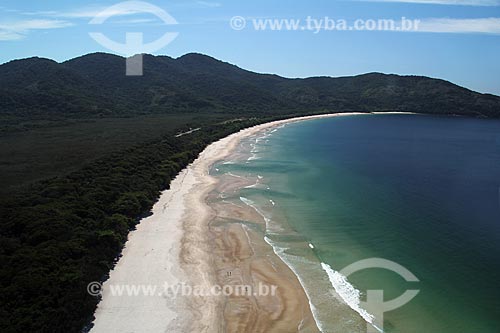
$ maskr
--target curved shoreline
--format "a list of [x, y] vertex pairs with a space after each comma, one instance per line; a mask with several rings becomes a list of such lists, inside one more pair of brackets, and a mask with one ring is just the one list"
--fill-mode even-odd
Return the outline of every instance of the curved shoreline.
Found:
[[[248, 255], [242, 252], [256, 252], [250, 243], [258, 243], [258, 238], [242, 228], [232, 224], [228, 229], [214, 228], [211, 222], [225, 213], [206, 203], [210, 193], [214, 191], [219, 181], [209, 174], [210, 167], [229, 156], [243, 139], [254, 135], [264, 130], [292, 122], [336, 116], [337, 114], [300, 117], [266, 123], [242, 130], [218, 141], [208, 146], [188, 169], [192, 170], [197, 182], [193, 190], [185, 196], [185, 205], [190, 208], [183, 217], [183, 236], [180, 256], [182, 269], [191, 273], [189, 279], [190, 284], [209, 288], [214, 285], [232, 285], [253, 280], [252, 273], [258, 271], [259, 277], [267, 282], [271, 281], [283, 290], [274, 305], [280, 308], [278, 316], [283, 317], [282, 322], [293, 322], [294, 317], [300, 323], [292, 325], [297, 329], [302, 321], [311, 321], [312, 315], [308, 299], [296, 276], [284, 262], [273, 253], [276, 261], [270, 265], [269, 261], [255, 260], [251, 261], [252, 269], [245, 269], [243, 262], [248, 261]], [[191, 309], [197, 309], [195, 316], [188, 327], [189, 331], [220, 332], [269, 331], [275, 327], [279, 330], [290, 329], [287, 325], [282, 326], [271, 319], [272, 315], [263, 314], [262, 308], [254, 305], [260, 303], [254, 297], [190, 298]], [[284, 279], [282, 275], [272, 272], [272, 265], [280, 265], [281, 272], [288, 270], [290, 274]], [[245, 308], [245, 315], [250, 314], [247, 320], [240, 320], [242, 315], [238, 308]], [[318, 331], [316, 324], [309, 324], [309, 331]], [[291, 283], [285, 284], [288, 280], [296, 280]], [[267, 302], [274, 302], [267, 298]], [[263, 244], [256, 245], [261, 248]]]
[[[163, 192], [152, 210], [152, 215], [142, 220], [130, 234], [121, 258], [102, 287], [102, 299], [96, 311], [93, 332], [129, 331], [156, 332], [163, 330], [182, 332], [191, 331], [204, 332], [239, 331], [253, 330], [243, 323], [234, 324], [245, 311], [227, 312], [228, 304], [233, 301], [222, 296], [200, 297], [170, 297], [162, 291], [153, 295], [123, 296], [113, 295], [112, 286], [148, 285], [157, 286], [177, 286], [184, 284], [209, 288], [222, 282], [228, 283], [215, 268], [221, 267], [221, 255], [234, 245], [242, 249], [246, 243], [257, 240], [245, 230], [224, 230], [223, 236], [231, 236], [232, 242], [218, 242], [219, 236], [211, 223], [218, 214], [217, 210], [209, 206], [206, 201], [212, 191], [216, 188], [218, 181], [209, 174], [210, 166], [230, 155], [242, 139], [269, 128], [288, 123], [329, 117], [355, 115], [370, 115], [366, 113], [341, 113], [291, 118], [262, 124], [239, 131], [209, 145], [196, 160], [180, 173], [172, 183], [170, 189]], [[280, 295], [280, 301], [270, 301], [280, 311], [270, 310], [271, 315], [264, 316], [259, 325], [261, 331], [277, 330], [289, 327], [285, 324], [294, 316], [301, 316], [297, 331], [306, 326], [306, 331], [318, 331], [317, 324], [308, 322], [312, 315], [309, 301], [298, 279], [286, 264], [273, 253], [274, 259], [263, 261], [258, 258], [251, 262], [254, 278], [259, 271], [259, 278], [271, 280], [286, 291]], [[245, 308], [248, 304], [256, 304], [255, 298], [252, 302], [237, 300], [229, 309]], [[282, 276], [278, 277], [268, 269], [280, 264]], [[246, 262], [241, 253], [236, 256], [236, 262]], [[246, 321], [246, 325], [254, 318], [261, 318], [258, 313]], [[252, 309], [258, 311], [266, 306], [259, 305]], [[307, 309], [303, 306], [305, 301]]]

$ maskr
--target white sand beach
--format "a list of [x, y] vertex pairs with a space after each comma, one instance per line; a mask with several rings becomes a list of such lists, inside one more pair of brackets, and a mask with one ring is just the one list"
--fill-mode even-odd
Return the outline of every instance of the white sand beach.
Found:
[[[225, 322], [241, 316], [224, 314], [225, 297], [203, 297], [175, 298], [165, 294], [163, 288], [166, 284], [173, 286], [183, 283], [202, 286], [209, 288], [219, 282], [215, 269], [218, 253], [213, 249], [216, 242], [214, 233], [209, 231], [209, 222], [216, 212], [206, 204], [206, 197], [216, 184], [216, 179], [208, 174], [210, 166], [228, 156], [241, 139], [273, 126], [277, 126], [287, 123], [325, 117], [360, 114], [361, 113], [342, 113], [294, 118], [267, 123], [240, 131], [209, 145], [192, 164], [182, 171], [172, 183], [170, 189], [163, 192], [159, 200], [152, 209], [152, 215], [142, 220], [135, 231], [131, 232], [120, 259], [103, 286], [102, 299], [96, 311], [94, 325], [90, 332], [96, 333], [125, 332], [195, 332], [249, 331], [249, 327], [235, 326], [230, 331], [231, 323]], [[310, 321], [308, 331], [318, 331], [310, 313], [309, 303], [296, 277], [290, 272], [285, 272], [280, 275], [275, 272], [264, 272], [271, 267], [268, 263], [260, 263], [253, 261], [253, 275], [257, 270], [261, 278], [276, 284], [289, 293], [276, 300], [280, 315], [271, 321], [288, 320], [296, 315], [299, 322]], [[118, 286], [152, 286], [155, 290], [146, 295], [140, 290], [137, 295], [127, 295], [126, 289], [122, 296], [113, 295], [111, 288]], [[271, 328], [269, 320], [263, 321], [258, 331], [275, 330], [286, 327], [285, 323], [274, 323]], [[282, 263], [283, 271], [287, 270], [286, 265]], [[277, 257], [269, 260], [281, 261]]]

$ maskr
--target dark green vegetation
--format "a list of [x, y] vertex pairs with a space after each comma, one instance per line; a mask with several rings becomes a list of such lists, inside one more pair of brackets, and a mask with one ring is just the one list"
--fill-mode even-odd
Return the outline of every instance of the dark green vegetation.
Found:
[[158, 137], [179, 128], [193, 127], [239, 117], [263, 117], [294, 113], [314, 112], [377, 111], [410, 111], [423, 113], [467, 115], [485, 117], [500, 117], [500, 97], [474, 92], [445, 81], [423, 77], [388, 75], [375, 73], [351, 77], [335, 78], [321, 77], [305, 79], [287, 79], [275, 75], [257, 74], [200, 54], [188, 54], [177, 59], [164, 56], [144, 56], [144, 77], [125, 77], [125, 58], [108, 54], [98, 53], [84, 56], [61, 63], [46, 59], [34, 58], [13, 61], [0, 66], [0, 193], [10, 192], [13, 187], [76, 170], [95, 159], [120, 149]]
[[206, 123], [222, 121], [221, 116], [187, 114], [183, 115], [173, 114], [154, 115], [120, 118], [108, 118], [84, 120], [65, 125], [44, 127], [16, 132], [5, 133], [0, 136], [0, 195], [8, 193], [20, 185], [26, 185], [34, 181], [56, 176], [77, 170], [96, 159], [116, 151], [160, 137], [169, 133], [173, 136], [178, 131], [192, 127], [198, 127]]
[[[419, 77], [373, 74], [342, 78], [288, 79], [273, 75], [256, 74], [200, 54], [191, 54], [178, 58], [144, 56], [144, 77], [126, 77], [124, 58], [106, 54], [92, 54], [61, 63], [37, 58], [15, 61], [0, 66], [0, 292], [2, 296], [0, 311], [0, 332], [78, 332], [91, 318], [98, 300], [87, 295], [86, 286], [90, 281], [105, 279], [124, 243], [128, 232], [151, 207], [161, 191], [169, 186], [170, 180], [210, 142], [244, 127], [274, 118], [309, 113], [360, 111], [410, 111], [424, 113], [500, 117], [500, 97], [476, 93], [441, 80]], [[202, 130], [179, 138], [175, 134], [198, 126]]]
[[500, 97], [486, 94], [479, 94], [446, 81], [424, 77], [389, 75], [374, 73], [352, 77], [333, 78], [321, 77], [302, 79], [288, 79], [274, 75], [257, 74], [200, 54], [188, 54], [177, 59], [164, 56], [144, 56], [144, 77], [125, 77], [125, 59], [107, 54], [89, 54], [60, 64], [48, 59], [33, 58], [9, 62], [0, 66], [0, 118], [3, 131], [13, 131], [92, 117], [129, 116], [158, 113], [176, 113], [197, 112], [228, 114], [254, 113], [263, 114], [297, 111], [367, 111], [386, 110], [444, 114], [453, 114], [496, 117], [500, 116]]
[[0, 212], [1, 219], [0, 258], [2, 265], [0, 272], [0, 288], [2, 295], [2, 304], [0, 316], [0, 332], [78, 332], [90, 321], [98, 299], [87, 294], [86, 287], [89, 282], [104, 280], [121, 250], [130, 229], [134, 227], [139, 217], [147, 214], [162, 189], [168, 188], [170, 182], [178, 172], [194, 159], [208, 143], [240, 129], [257, 123], [256, 119], [209, 126], [195, 133], [178, 138], [167, 137], [112, 154], [66, 176], [39, 182], [27, 191], [3, 200]]

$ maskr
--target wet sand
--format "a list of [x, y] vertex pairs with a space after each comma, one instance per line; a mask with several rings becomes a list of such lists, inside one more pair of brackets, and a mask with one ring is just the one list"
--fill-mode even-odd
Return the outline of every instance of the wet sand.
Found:
[[[153, 215], [145, 218], [129, 236], [121, 258], [103, 286], [103, 297], [96, 311], [93, 332], [318, 332], [317, 327], [311, 312], [309, 301], [296, 276], [274, 253], [270, 245], [266, 243], [259, 229], [265, 228], [264, 219], [246, 205], [228, 205], [214, 199], [221, 191], [241, 187], [243, 179], [217, 179], [209, 174], [210, 166], [228, 157], [234, 150], [242, 139], [256, 134], [263, 130], [291, 122], [339, 115], [324, 115], [296, 118], [263, 124], [235, 133], [208, 146], [193, 163], [183, 170], [173, 182], [169, 190], [164, 191], [152, 210]], [[192, 296], [174, 297], [161, 292], [155, 295], [119, 296], [111, 294], [110, 285], [151, 285], [159, 287], [166, 284], [170, 286], [184, 284], [207, 290], [216, 285], [222, 286], [247, 285], [255, 287], [263, 285], [278, 287], [274, 295]], [[248, 228], [247, 223], [254, 223], [254, 228]]]

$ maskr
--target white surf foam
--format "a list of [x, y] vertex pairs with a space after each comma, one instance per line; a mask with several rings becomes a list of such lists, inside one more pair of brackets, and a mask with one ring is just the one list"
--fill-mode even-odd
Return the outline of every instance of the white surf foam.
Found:
[[251, 161], [256, 160], [261, 158], [259, 157], [255, 154], [254, 154], [248, 158], [247, 161]]
[[226, 175], [237, 178], [244, 178], [244, 177], [234, 174], [230, 172], [227, 172]]
[[305, 285], [303, 280], [296, 270], [294, 266], [287, 257], [286, 253], [285, 255], [286, 248], [280, 247], [275, 244], [271, 239], [266, 236], [264, 238], [267, 243], [273, 248], [273, 252], [290, 268], [297, 278], [303, 289], [308, 299], [310, 308], [314, 319], [318, 328], [322, 332], [326, 332], [321, 322], [318, 317], [318, 310], [311, 301], [311, 297], [308, 290]]
[[255, 203], [251, 200], [244, 197], [240, 197], [240, 200], [247, 205], [251, 207], [264, 219], [266, 227], [266, 231], [269, 232], [274, 233], [278, 233], [283, 231], [282, 227], [275, 223], [270, 223], [272, 222], [270, 218], [266, 216], [266, 215], [263, 211], [259, 209]]
[[328, 275], [330, 282], [337, 293], [348, 306], [359, 314], [365, 321], [369, 323], [374, 327], [381, 332], [384, 332], [373, 324], [374, 316], [368, 312], [360, 306], [361, 298], [361, 292], [357, 289], [351, 284], [349, 282], [345, 276], [331, 268], [331, 266], [322, 262], [321, 266]]
[[262, 216], [266, 224], [266, 230], [268, 227], [268, 223], [269, 225], [270, 220], [267, 216], [256, 207], [255, 204], [252, 200], [242, 197], [240, 197], [240, 200], [247, 205], [253, 208], [258, 214]]

